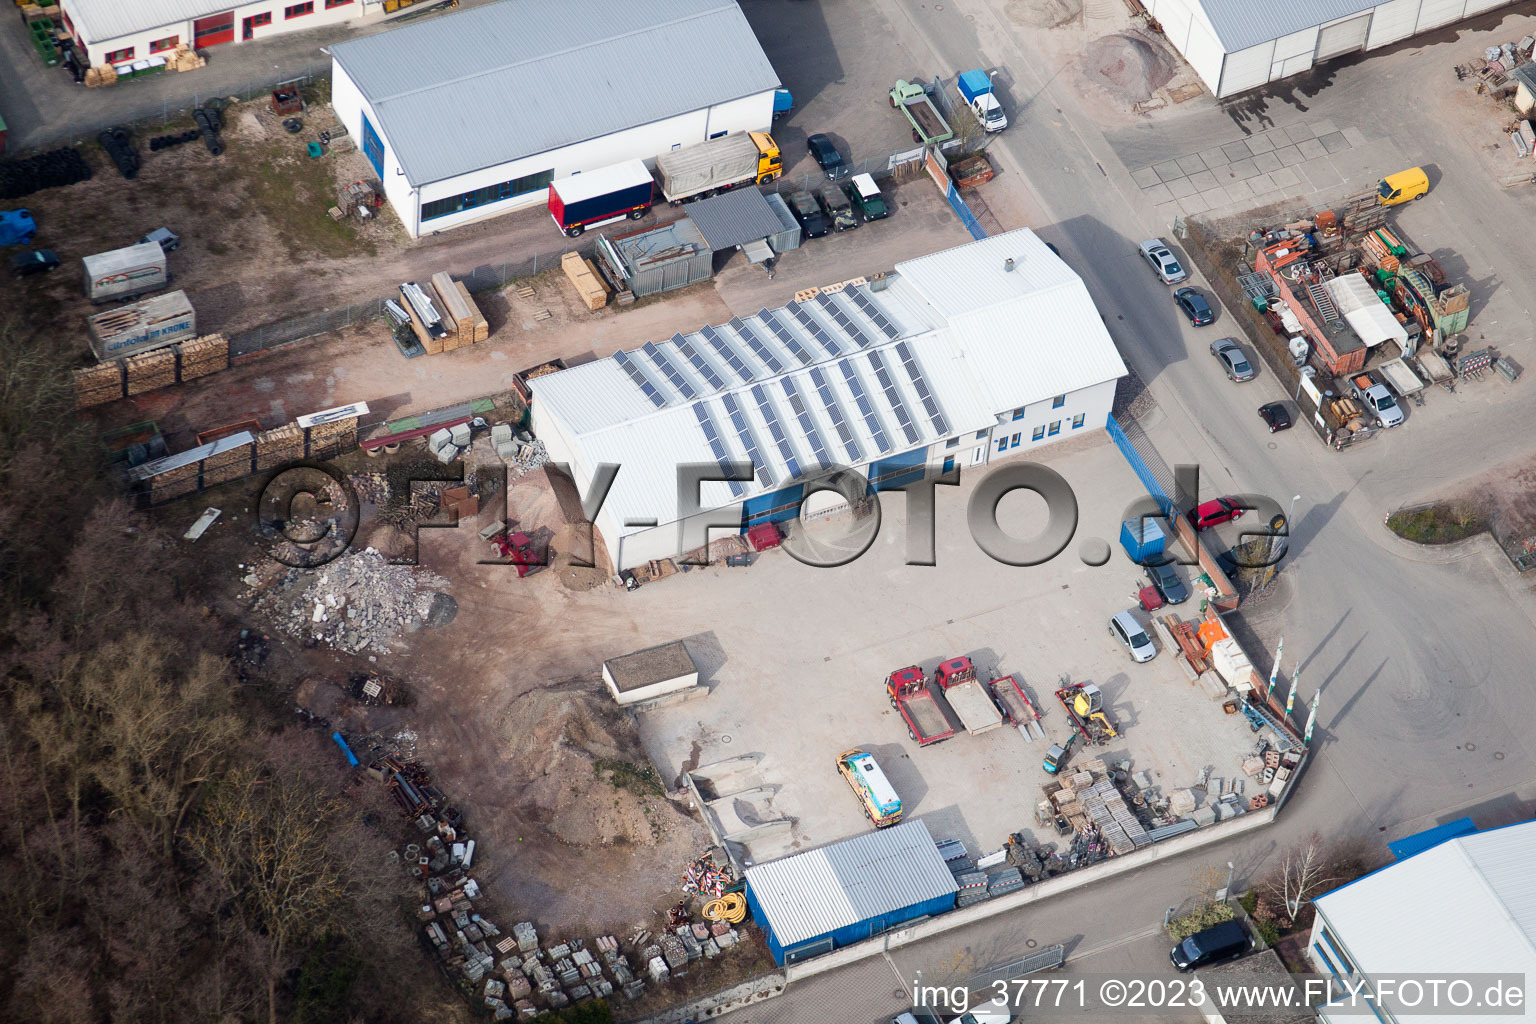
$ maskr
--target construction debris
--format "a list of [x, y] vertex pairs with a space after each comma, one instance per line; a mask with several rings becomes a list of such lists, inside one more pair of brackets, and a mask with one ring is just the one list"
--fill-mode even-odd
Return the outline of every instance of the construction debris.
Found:
[[[381, 553], [372, 547], [348, 553], [317, 570], [288, 569], [268, 588], [256, 595], [252, 609], [269, 617], [277, 629], [308, 642], [318, 642], [347, 653], [390, 652], [402, 633], [432, 622], [436, 608], [449, 599], [441, 591], [449, 586], [447, 580], [416, 566], [390, 564]], [[254, 586], [254, 576], [246, 579]]]

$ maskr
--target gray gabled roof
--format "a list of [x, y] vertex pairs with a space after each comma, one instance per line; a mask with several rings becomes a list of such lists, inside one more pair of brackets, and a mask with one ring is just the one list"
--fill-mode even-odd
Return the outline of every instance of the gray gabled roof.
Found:
[[[231, 10], [234, 5], [226, 0], [142, 0], [135, 2], [120, 0], [68, 0], [64, 10], [74, 27], [87, 42], [97, 44], [132, 34]], [[184, 39], [185, 44], [191, 45], [192, 39]]]
[[759, 241], [779, 232], [783, 227], [761, 191], [756, 188], [741, 188], [692, 203], [688, 206], [688, 218], [693, 221], [710, 248], [716, 251], [725, 251], [752, 241]]
[[1325, 24], [1378, 6], [1383, 0], [1286, 0], [1278, 3], [1273, 0], [1201, 0], [1200, 6], [1226, 52], [1231, 53], [1276, 39], [1295, 32]]
[[333, 58], [359, 88], [412, 186], [420, 186], [777, 88], [780, 83], [735, 0], [502, 0], [496, 3], [334, 45]]

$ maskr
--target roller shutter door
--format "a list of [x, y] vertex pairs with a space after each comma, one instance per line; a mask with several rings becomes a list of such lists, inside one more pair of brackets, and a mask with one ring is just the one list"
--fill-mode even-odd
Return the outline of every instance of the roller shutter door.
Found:
[[1319, 38], [1316, 60], [1320, 61], [1363, 49], [1369, 29], [1371, 17], [1370, 12], [1351, 19], [1322, 29]]
[[1274, 50], [1273, 40], [1235, 52], [1227, 54], [1222, 70], [1218, 96], [1227, 97], [1269, 82]]
[[1449, 24], [1462, 19], [1465, 8], [1465, 0], [1423, 0], [1415, 31], [1421, 32]]
[[1469, 17], [1475, 14], [1490, 10], [1513, 2], [1513, 0], [1467, 0], [1465, 15]]
[[234, 39], [234, 26], [235, 18], [233, 10], [219, 14], [211, 15], [194, 21], [194, 48], [203, 48], [230, 42]]
[[1270, 77], [1271, 82], [1307, 70], [1312, 66], [1318, 42], [1318, 32], [1315, 27], [1296, 33], [1275, 40]]
[[1367, 42], [1367, 48], [1375, 48], [1406, 38], [1414, 33], [1421, 0], [1391, 0], [1391, 2], [1376, 7], [1373, 11], [1371, 27]]

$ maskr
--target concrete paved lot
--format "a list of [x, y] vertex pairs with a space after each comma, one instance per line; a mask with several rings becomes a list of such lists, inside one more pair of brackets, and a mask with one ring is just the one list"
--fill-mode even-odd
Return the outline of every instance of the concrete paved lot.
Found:
[[[749, 753], [761, 755], [765, 783], [782, 787], [773, 800], [774, 812], [798, 819], [790, 842], [754, 846], [757, 860], [849, 837], [871, 827], [833, 764], [838, 753], [857, 746], [874, 754], [901, 797], [908, 816], [924, 818], [933, 834], [961, 838], [973, 854], [998, 849], [1012, 831], [1029, 828], [1047, 776], [1040, 764], [1047, 745], [1066, 738], [1071, 728], [1054, 694], [1061, 675], [1100, 685], [1123, 737], [1104, 747], [1080, 748], [1075, 758], [1129, 759], [1166, 791], [1193, 785], [1202, 767], [1231, 778], [1238, 754], [1251, 750], [1255, 741], [1244, 720], [1226, 715], [1186, 678], [1168, 655], [1137, 666], [1107, 633], [1107, 618], [1131, 604], [1138, 572], [1118, 549], [1106, 567], [1086, 567], [1077, 550], [1086, 537], [1115, 538], [1121, 513], [1141, 489], [1116, 448], [1100, 433], [1101, 444], [1051, 455], [1048, 447], [1034, 457], [1064, 475], [1077, 493], [1082, 519], [1069, 549], [1044, 566], [1017, 569], [993, 561], [971, 542], [965, 528], [965, 504], [984, 474], [974, 470], [938, 494], [938, 564], [932, 568], [904, 565], [906, 515], [902, 496], [886, 497], [880, 535], [866, 556], [834, 571], [804, 567], [782, 550], [768, 553], [753, 567], [670, 578], [636, 595], [655, 600], [653, 629], [661, 636], [679, 603], [716, 606], [715, 637], [725, 655], [708, 698], [641, 716], [641, 735], [668, 781], [690, 768]], [[884, 698], [883, 680], [893, 670], [919, 662], [930, 675], [940, 659], [971, 656], [984, 680], [1011, 673], [1021, 678], [1043, 716], [1046, 739], [1030, 743], [1008, 726], [972, 737], [951, 713], [955, 737], [923, 749], [907, 737], [905, 724]], [[1044, 526], [1043, 502], [1022, 491], [1003, 499], [999, 520], [1012, 535], [1032, 536]], [[1194, 598], [1177, 610], [1193, 615], [1199, 606]]]

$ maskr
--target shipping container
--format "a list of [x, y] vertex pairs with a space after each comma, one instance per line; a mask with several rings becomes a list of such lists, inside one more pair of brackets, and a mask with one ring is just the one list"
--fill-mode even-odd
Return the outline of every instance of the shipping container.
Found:
[[576, 175], [553, 183], [549, 189], [548, 208], [556, 223], [568, 237], [577, 237], [587, 228], [613, 222], [624, 218], [641, 219], [652, 204], [654, 184], [651, 174], [640, 159]]
[[150, 241], [107, 252], [86, 256], [83, 260], [84, 276], [83, 281], [85, 294], [93, 302], [132, 298], [165, 287], [169, 282], [166, 254], [158, 243]]
[[184, 292], [174, 291], [90, 316], [88, 323], [90, 344], [97, 358], [103, 361], [137, 354], [195, 338], [196, 333], [194, 312]]

